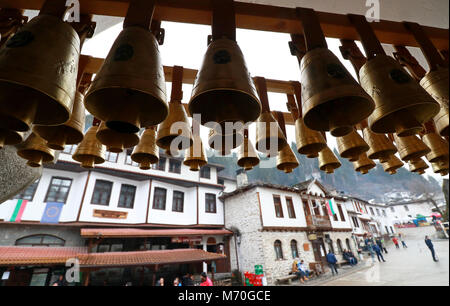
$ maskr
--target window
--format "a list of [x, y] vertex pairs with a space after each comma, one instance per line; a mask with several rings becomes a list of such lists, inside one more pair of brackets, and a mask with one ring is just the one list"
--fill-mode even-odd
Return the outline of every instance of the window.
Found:
[[352, 217], [352, 219], [353, 223], [356, 228], [359, 228], [359, 224], [358, 219], [357, 217]]
[[382, 213], [384, 217], [388, 217], [387, 216], [386, 210], [382, 210]]
[[391, 211], [391, 212], [395, 212], [395, 211], [394, 207], [390, 207]]
[[166, 158], [164, 157], [160, 157], [160, 158], [157, 164], [153, 164], [152, 167], [152, 169], [161, 171], [165, 171], [166, 163]]
[[303, 205], [304, 211], [306, 216], [310, 216], [311, 214], [310, 208], [307, 200], [303, 200]]
[[350, 251], [352, 250], [351, 246], [350, 239], [346, 238], [346, 242], [347, 250]]
[[343, 252], [342, 244], [340, 239], [337, 239], [337, 245], [339, 254], [342, 254]]
[[39, 235], [34, 235], [23, 237], [19, 239], [16, 240], [15, 245], [18, 246], [64, 246], [65, 244], [65, 240], [55, 236], [42, 234], [37, 234]]
[[286, 198], [286, 202], [288, 211], [289, 218], [294, 219], [296, 218], [295, 211], [292, 199], [290, 198]]
[[135, 162], [131, 159], [131, 156], [132, 152], [128, 151], [127, 150], [127, 154], [125, 162], [126, 165], [130, 165], [132, 166], [139, 167], [139, 164]]
[[135, 195], [136, 191], [136, 187], [131, 185], [122, 184], [120, 194], [118, 207], [127, 208], [133, 209], [134, 205]]
[[14, 199], [20, 199], [25, 200], [32, 201], [33, 199], [39, 183], [39, 179], [29, 186], [23, 191], [19, 194], [14, 197]]
[[219, 186], [220, 185], [224, 185], [225, 181], [224, 183], [224, 179], [218, 178], [217, 182]]
[[372, 207], [368, 208], [370, 209], [370, 213], [371, 215], [375, 215], [374, 211]]
[[406, 204], [404, 207], [405, 211], [409, 211], [409, 208]]
[[113, 183], [108, 181], [100, 180], [96, 180], [93, 195], [91, 200], [91, 204], [102, 205], [108, 206], [109, 204], [112, 189]]
[[117, 163], [118, 157], [118, 153], [115, 153], [107, 151], [105, 155], [105, 160], [109, 162], [116, 163]]
[[211, 168], [207, 166], [205, 166], [201, 168], [200, 172], [200, 176], [201, 178], [210, 179], [211, 177]]
[[314, 201], [313, 204], [314, 213], [316, 216], [320, 216], [321, 215], [320, 210], [320, 206], [318, 202], [316, 201]]
[[70, 189], [72, 181], [72, 179], [63, 178], [57, 177], [53, 177], [50, 184], [45, 200], [45, 202], [52, 202], [65, 203], [67, 199]]
[[76, 145], [67, 145], [63, 148], [65, 149], [61, 152], [63, 153], [71, 155], [73, 155], [77, 147]]
[[377, 208], [376, 210], [377, 216], [381, 216], [380, 210]]
[[284, 218], [282, 206], [280, 197], [278, 196], [274, 196], [274, 201], [275, 213], [277, 218]]
[[291, 240], [291, 250], [293, 259], [298, 258], [299, 256], [297, 244], [297, 241], [295, 240]]
[[167, 193], [166, 189], [160, 188], [155, 188], [154, 190], [154, 194], [153, 209], [164, 210], [165, 210], [166, 206], [166, 193]]
[[173, 204], [172, 211], [177, 212], [183, 212], [184, 208], [184, 193], [179, 191], [174, 191], [173, 194]]
[[181, 172], [181, 161], [173, 159], [170, 159], [169, 164], [169, 172], [174, 173], [180, 174]]
[[206, 194], [205, 197], [205, 209], [206, 213], [216, 213], [216, 195], [214, 194]]
[[344, 213], [342, 207], [342, 205], [338, 204], [337, 205], [340, 216], [342, 222], [345, 222], [346, 221]]
[[274, 247], [276, 256], [276, 260], [282, 260], [283, 258], [283, 254], [281, 241], [277, 240], [276, 240], [274, 244]]

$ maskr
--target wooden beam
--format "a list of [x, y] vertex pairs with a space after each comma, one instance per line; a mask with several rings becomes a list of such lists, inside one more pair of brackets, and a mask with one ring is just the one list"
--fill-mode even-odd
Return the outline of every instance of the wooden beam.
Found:
[[[295, 9], [274, 6], [235, 2], [236, 24], [238, 28], [293, 34], [302, 34], [302, 27], [295, 13]], [[158, 0], [154, 16], [157, 20], [206, 25], [210, 25], [212, 18], [210, 0]], [[382, 20], [371, 24], [379, 40], [383, 43], [387, 44], [419, 47], [412, 34], [407, 31], [401, 22]], [[353, 40], [358, 40], [358, 34], [349, 21], [346, 15], [331, 13], [317, 12], [325, 37]], [[125, 17], [129, 4], [129, 0], [80, 0], [81, 13], [90, 14]], [[426, 33], [438, 49], [449, 49], [448, 29], [424, 27]], [[30, 9], [39, 10], [45, 0], [0, 0], [0, 7], [5, 8]]]

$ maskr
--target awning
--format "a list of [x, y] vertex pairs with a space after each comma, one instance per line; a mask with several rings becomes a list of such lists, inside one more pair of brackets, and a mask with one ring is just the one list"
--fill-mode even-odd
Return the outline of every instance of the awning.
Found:
[[234, 233], [228, 230], [218, 229], [219, 230], [211, 229], [212, 230], [204, 229], [154, 229], [150, 230], [146, 229], [124, 228], [105, 228], [101, 229], [93, 228], [82, 228], [81, 231], [81, 236], [85, 238], [113, 238], [136, 237], [176, 237], [180, 236], [184, 237], [193, 236], [202, 236], [225, 235], [231, 235]]
[[119, 252], [97, 253], [85, 254], [77, 257], [80, 261], [80, 266], [85, 268], [94, 267], [112, 267], [135, 266], [158, 265], [203, 262], [207, 262], [215, 260], [221, 260], [226, 258], [226, 256], [221, 254], [211, 253], [198, 249], [176, 249], [174, 250], [142, 251], [134, 252]]
[[71, 247], [73, 248], [65, 247], [28, 247], [8, 246], [6, 247], [0, 247], [0, 266], [15, 266], [38, 265], [44, 265], [65, 264], [68, 259], [75, 258], [81, 254], [87, 253], [87, 248], [83, 247]]

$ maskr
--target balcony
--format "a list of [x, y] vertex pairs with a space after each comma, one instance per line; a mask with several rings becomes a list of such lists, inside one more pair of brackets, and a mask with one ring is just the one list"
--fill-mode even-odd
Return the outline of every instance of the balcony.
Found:
[[317, 216], [309, 215], [311, 216], [306, 216], [306, 220], [308, 228], [312, 230], [328, 230], [332, 228], [331, 222], [329, 218], [329, 216]]

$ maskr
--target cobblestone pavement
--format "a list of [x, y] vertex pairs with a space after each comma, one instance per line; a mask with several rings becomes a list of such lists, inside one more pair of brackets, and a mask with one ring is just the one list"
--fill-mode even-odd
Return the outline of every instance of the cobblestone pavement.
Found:
[[419, 227], [421, 228], [401, 229], [400, 231], [403, 235], [408, 248], [396, 249], [392, 243], [387, 245], [388, 253], [383, 255], [387, 261], [379, 263], [375, 257], [376, 262], [372, 267], [370, 258], [366, 263], [370, 263], [370, 267], [364, 269], [360, 269], [353, 273], [346, 273], [341, 277], [332, 278], [328, 281], [318, 283], [319, 286], [449, 286], [449, 240], [436, 240], [432, 238], [439, 261], [438, 263], [432, 260], [431, 253], [424, 243], [424, 238], [426, 234], [432, 237], [435, 232], [434, 227]]

